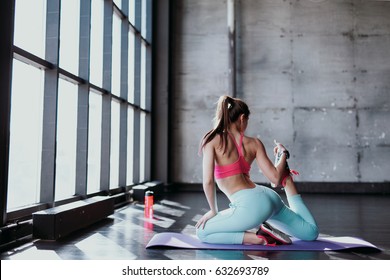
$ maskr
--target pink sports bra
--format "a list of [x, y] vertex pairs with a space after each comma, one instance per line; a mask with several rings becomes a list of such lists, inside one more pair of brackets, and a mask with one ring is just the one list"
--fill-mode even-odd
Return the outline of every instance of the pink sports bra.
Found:
[[238, 145], [237, 143], [232, 135], [229, 132], [229, 135], [232, 139], [237, 149], [239, 156], [239, 158], [233, 163], [226, 165], [219, 165], [215, 164], [214, 171], [214, 175], [216, 179], [226, 178], [227, 177], [239, 174], [244, 174], [249, 175], [249, 172], [251, 167], [249, 163], [245, 160], [242, 150], [242, 144], [244, 135], [242, 133], [240, 137], [240, 142]]

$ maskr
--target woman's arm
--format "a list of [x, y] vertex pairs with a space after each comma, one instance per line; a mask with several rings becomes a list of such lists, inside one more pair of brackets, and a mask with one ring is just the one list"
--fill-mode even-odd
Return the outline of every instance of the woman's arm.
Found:
[[197, 228], [201, 226], [204, 227], [205, 223], [211, 218], [215, 216], [218, 212], [217, 202], [216, 195], [216, 189], [214, 179], [214, 149], [211, 142], [204, 147], [203, 152], [203, 189], [208, 203], [211, 210], [205, 214], [198, 222], [196, 225]]
[[[285, 171], [286, 160], [286, 156], [287, 155], [283, 154], [279, 163], [276, 167], [274, 165], [268, 157], [265, 150], [263, 143], [258, 139], [256, 139], [256, 160], [257, 164], [265, 176], [269, 179], [271, 183], [275, 184], [276, 186], [280, 185], [281, 179], [282, 181], [282, 176]], [[274, 153], [281, 149], [285, 149], [282, 144], [278, 144], [274, 149]]]

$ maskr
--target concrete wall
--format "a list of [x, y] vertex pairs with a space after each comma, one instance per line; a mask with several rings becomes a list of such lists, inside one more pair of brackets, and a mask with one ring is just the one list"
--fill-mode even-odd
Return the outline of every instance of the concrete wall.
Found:
[[[237, 95], [250, 105], [251, 114], [248, 135], [260, 137], [271, 156], [273, 138], [285, 144], [292, 154], [290, 165], [302, 174], [296, 179], [303, 182], [390, 182], [390, 111], [390, 1], [336, 0], [237, 0]], [[175, 42], [173, 98], [174, 102], [172, 146], [172, 180], [176, 182], [201, 183], [201, 158], [197, 155], [199, 142], [203, 134], [211, 128], [215, 105], [219, 95], [226, 93], [228, 85], [228, 45], [226, 1], [192, 0], [175, 1]], [[265, 177], [253, 166], [252, 178], [258, 182], [266, 182]]]

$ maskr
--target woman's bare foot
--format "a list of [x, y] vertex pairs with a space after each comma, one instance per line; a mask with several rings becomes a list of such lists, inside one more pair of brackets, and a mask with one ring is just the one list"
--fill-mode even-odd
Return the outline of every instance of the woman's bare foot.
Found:
[[255, 233], [251, 232], [245, 232], [244, 235], [243, 244], [258, 245], [266, 245], [266, 241], [265, 240], [258, 237]]

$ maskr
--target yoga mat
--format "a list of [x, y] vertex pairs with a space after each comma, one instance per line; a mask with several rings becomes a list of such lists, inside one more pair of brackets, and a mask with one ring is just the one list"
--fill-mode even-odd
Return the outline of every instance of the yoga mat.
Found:
[[304, 241], [292, 238], [294, 244], [288, 245], [267, 246], [261, 245], [244, 245], [240, 244], [236, 245], [226, 244], [213, 244], [203, 243], [195, 237], [179, 233], [169, 232], [155, 234], [145, 248], [161, 248], [194, 249], [226, 250], [237, 250], [260, 251], [333, 251], [357, 248], [371, 248], [379, 250], [376, 246], [362, 239], [347, 236], [343, 237], [320, 237], [315, 241]]

